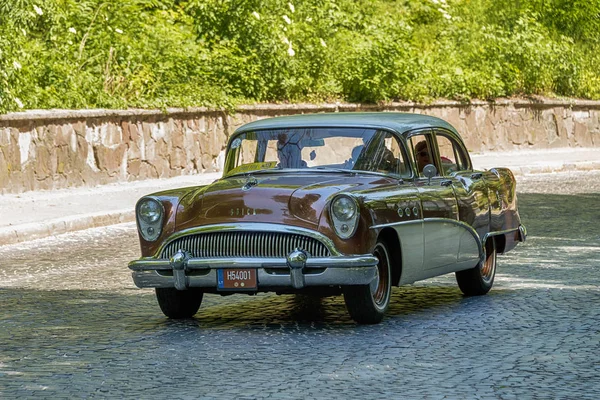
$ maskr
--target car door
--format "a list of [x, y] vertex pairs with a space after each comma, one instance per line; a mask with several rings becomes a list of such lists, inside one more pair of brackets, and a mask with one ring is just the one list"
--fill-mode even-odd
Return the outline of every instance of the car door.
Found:
[[447, 184], [452, 187], [457, 201], [458, 211], [458, 221], [462, 229], [459, 239], [457, 255], [457, 266], [462, 269], [461, 263], [467, 263], [474, 258], [475, 245], [479, 248], [478, 242], [490, 231], [490, 205], [488, 195], [487, 179], [492, 179], [492, 173], [473, 170], [469, 156], [463, 144], [453, 132], [439, 129], [435, 131], [435, 141], [440, 164], [440, 173]]
[[439, 170], [440, 163], [433, 130], [428, 130], [415, 133], [408, 137], [411, 152], [417, 174], [414, 181], [419, 197], [423, 222], [423, 265], [419, 279], [423, 279], [443, 273], [447, 270], [451, 270], [457, 261], [459, 242], [457, 223], [459, 216], [459, 209], [451, 178], [438, 174], [430, 179], [424, 176], [423, 169], [426, 164], [433, 164]]
[[422, 269], [423, 261], [423, 227], [421, 217], [421, 210], [419, 197], [412, 178], [414, 173], [409, 158], [406, 143], [394, 133], [380, 130], [369, 142], [362, 155], [363, 159], [359, 158], [354, 165], [358, 165], [362, 169], [387, 175], [369, 188], [359, 193], [370, 212], [373, 223], [372, 229], [379, 230], [391, 228], [395, 230], [399, 240], [402, 260], [401, 267], [401, 275], [394, 277], [394, 281], [400, 277], [399, 284], [408, 284], [417, 280]]

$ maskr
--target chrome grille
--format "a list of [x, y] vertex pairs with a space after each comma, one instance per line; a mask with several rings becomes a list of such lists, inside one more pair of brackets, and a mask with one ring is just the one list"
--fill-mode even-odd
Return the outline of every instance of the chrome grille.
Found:
[[169, 259], [179, 250], [184, 250], [190, 253], [193, 258], [230, 258], [234, 257], [243, 258], [284, 258], [291, 252], [297, 248], [306, 251], [311, 257], [325, 257], [330, 256], [330, 252], [325, 245], [316, 239], [298, 234], [271, 232], [220, 232], [216, 233], [195, 234], [179, 238], [168, 244], [162, 251], [161, 258]]

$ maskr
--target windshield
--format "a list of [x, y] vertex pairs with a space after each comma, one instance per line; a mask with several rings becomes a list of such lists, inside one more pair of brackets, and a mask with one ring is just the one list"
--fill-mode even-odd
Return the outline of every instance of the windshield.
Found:
[[290, 128], [285, 129], [264, 130], [239, 134], [230, 143], [226, 158], [225, 175], [268, 170], [303, 169], [324, 169], [378, 172], [405, 176], [409, 176], [409, 169], [405, 162], [404, 152], [397, 138], [389, 132], [380, 130], [360, 128]]

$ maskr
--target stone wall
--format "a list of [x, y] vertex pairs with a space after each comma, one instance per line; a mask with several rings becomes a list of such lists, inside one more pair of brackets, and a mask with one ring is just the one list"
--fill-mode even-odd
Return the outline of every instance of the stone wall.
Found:
[[304, 105], [273, 105], [243, 106], [231, 113], [206, 109], [128, 110], [34, 111], [0, 115], [0, 193], [17, 193], [30, 190], [51, 189], [153, 178], [160, 178], [218, 170], [222, 164], [227, 139], [240, 125], [260, 118], [309, 112], [392, 111], [423, 113], [440, 117], [450, 122], [462, 135], [469, 149], [474, 152], [575, 147], [600, 147], [600, 102], [544, 100], [540, 101], [506, 100], [493, 102], [475, 102], [468, 104], [453, 102], [439, 102], [429, 105], [401, 103], [373, 106], [350, 104]]

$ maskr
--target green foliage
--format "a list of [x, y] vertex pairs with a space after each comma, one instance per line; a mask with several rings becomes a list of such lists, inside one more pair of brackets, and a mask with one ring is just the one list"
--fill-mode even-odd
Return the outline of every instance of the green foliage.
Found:
[[196, 106], [229, 107], [242, 102], [332, 101], [375, 102], [395, 100], [429, 101], [440, 97], [463, 100], [519, 95], [567, 96], [600, 99], [600, 0], [374, 0], [362, 3], [351, 0], [300, 0], [288, 2], [269, 0], [0, 0], [0, 112], [42, 108], [78, 108], [177, 107]]

